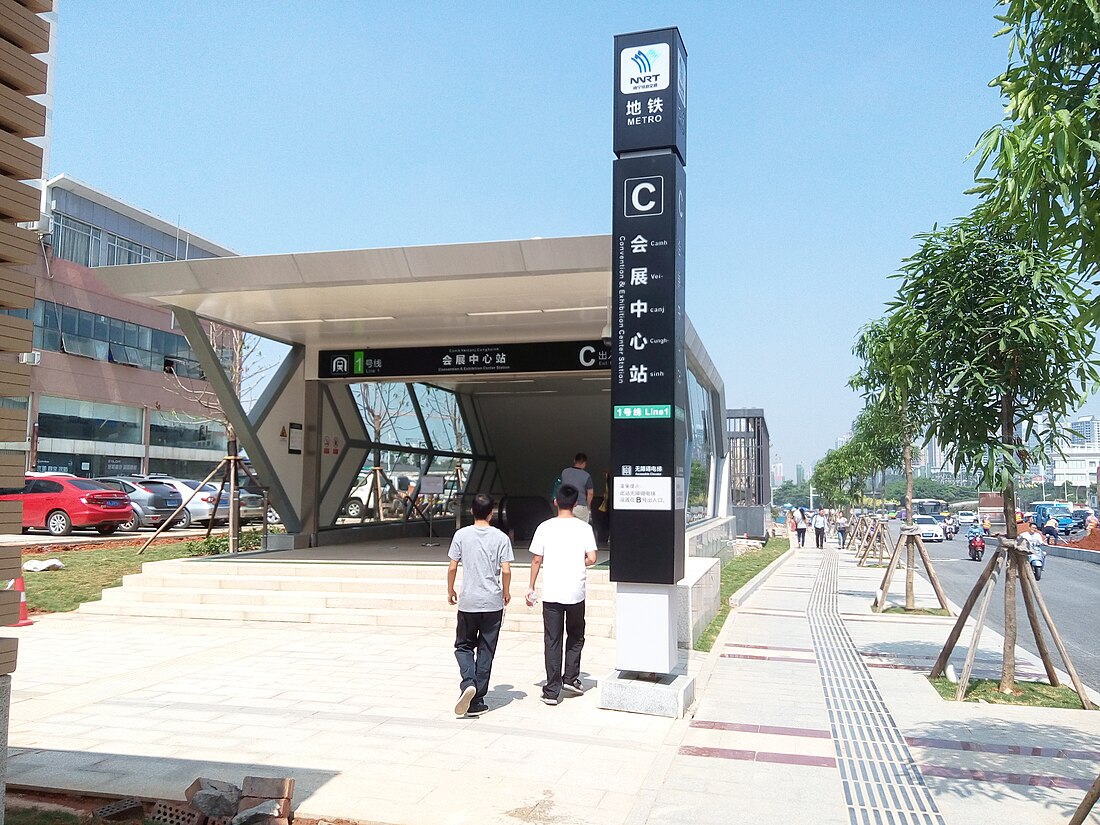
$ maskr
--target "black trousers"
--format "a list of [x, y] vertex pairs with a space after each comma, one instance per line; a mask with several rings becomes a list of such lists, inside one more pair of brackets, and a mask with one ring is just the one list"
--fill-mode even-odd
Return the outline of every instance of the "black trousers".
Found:
[[799, 547], [803, 547], [805, 542], [806, 528], [796, 528], [797, 539]]
[[820, 549], [824, 547], [825, 535], [826, 529], [822, 527], [820, 528], [815, 527], [815, 543], [817, 548]]
[[455, 654], [460, 670], [462, 689], [470, 685], [476, 686], [475, 698], [479, 699], [485, 696], [488, 690], [493, 660], [497, 646], [503, 615], [503, 610], [491, 612], [468, 612], [458, 611], [455, 650]]
[[[572, 604], [543, 602], [544, 640], [544, 651], [546, 675], [546, 683], [542, 691], [544, 697], [555, 698], [560, 694], [563, 681], [571, 682], [579, 679], [581, 654], [584, 645], [585, 619], [585, 601]], [[564, 639], [564, 672], [563, 667], [563, 635]]]

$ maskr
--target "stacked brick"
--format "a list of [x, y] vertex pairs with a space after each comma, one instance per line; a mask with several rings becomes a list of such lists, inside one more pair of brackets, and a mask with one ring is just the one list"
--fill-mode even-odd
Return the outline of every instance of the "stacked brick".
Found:
[[266, 778], [248, 776], [240, 787], [224, 782], [199, 777], [184, 793], [188, 803], [196, 818], [185, 823], [167, 823], [167, 825], [290, 825], [293, 821], [293, 797], [295, 782], [293, 778]]

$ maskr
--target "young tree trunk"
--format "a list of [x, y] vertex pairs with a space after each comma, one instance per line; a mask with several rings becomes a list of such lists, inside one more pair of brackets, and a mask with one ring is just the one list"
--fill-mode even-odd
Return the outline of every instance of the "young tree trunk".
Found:
[[912, 451], [912, 440], [907, 437], [903, 447], [903, 469], [905, 481], [905, 499], [903, 503], [906, 514], [906, 523], [912, 526], [913, 522], [912, 502], [913, 498], [913, 488], [914, 484], [912, 462], [913, 458]]
[[[903, 470], [905, 478], [905, 500], [903, 504], [906, 512], [906, 525], [913, 525], [912, 499], [913, 499], [912, 439], [906, 432], [903, 447]], [[913, 542], [906, 540], [906, 549], [905, 610], [915, 610], [914, 584], [915, 570], [915, 550]]]
[[[1010, 470], [1002, 491], [1004, 516], [1006, 525], [1006, 546], [1007, 550], [1004, 607], [1004, 640], [1002, 673], [999, 687], [1000, 691], [1007, 694], [1013, 692], [1015, 685], [1015, 648], [1017, 636], [1017, 621], [1016, 592], [1019, 558], [1016, 548], [1017, 528], [1015, 516], [1015, 484]], [[1003, 444], [1015, 444], [1014, 419], [1014, 405], [1011, 397], [1007, 396], [1002, 399], [1001, 410], [1001, 435]]]

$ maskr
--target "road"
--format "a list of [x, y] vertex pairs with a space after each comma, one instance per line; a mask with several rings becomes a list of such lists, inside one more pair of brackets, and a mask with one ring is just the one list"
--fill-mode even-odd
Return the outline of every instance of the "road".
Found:
[[[1100, 592], [1100, 565], [1048, 556], [1039, 586], [1073, 662], [1083, 681], [1091, 687], [1100, 689], [1100, 647], [1097, 643], [1097, 629], [1100, 624], [1097, 608], [1097, 597]], [[938, 576], [948, 597], [959, 606], [964, 602], [989, 556], [980, 564], [969, 559], [964, 535], [960, 534], [953, 540], [940, 543], [926, 543]], [[987, 615], [988, 626], [1000, 633], [1004, 632], [1003, 571]], [[1019, 591], [1017, 589], [1018, 627], [1018, 644], [1038, 656]], [[1051, 642], [1049, 646], [1058, 666], [1063, 666]], [[892, 526], [896, 538], [898, 527], [895, 521]]]

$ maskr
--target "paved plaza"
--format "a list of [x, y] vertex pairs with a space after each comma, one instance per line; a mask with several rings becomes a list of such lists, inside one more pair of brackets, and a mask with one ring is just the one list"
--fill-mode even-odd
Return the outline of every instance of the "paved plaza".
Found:
[[[344, 818], [387, 823], [729, 823], [969, 823], [995, 820], [1002, 825], [1064, 822], [1100, 769], [1100, 713], [943, 702], [924, 677], [950, 626], [949, 618], [872, 615], [868, 609], [882, 570], [860, 568], [835, 546], [795, 551], [730, 619], [711, 654], [692, 653], [685, 666], [698, 679], [697, 704], [688, 719], [672, 720], [598, 709], [598, 688], [551, 708], [538, 701], [542, 638], [533, 632], [503, 634], [488, 700], [492, 712], [478, 719], [455, 719], [452, 710], [458, 682], [449, 633], [381, 632], [371, 627], [107, 617], [78, 613], [43, 617], [20, 634], [20, 660], [13, 684], [8, 782], [12, 784], [176, 798], [198, 774], [239, 782], [245, 774], [294, 776], [298, 816]], [[613, 666], [613, 641], [592, 637], [585, 648], [585, 683], [591, 686]], [[976, 676], [995, 676], [1001, 638], [987, 631], [979, 652]], [[1019, 650], [1022, 673], [1035, 676], [1042, 670], [1031, 655]], [[917, 592], [924, 605], [934, 601], [922, 578]], [[969, 630], [952, 661], [960, 668]]]

